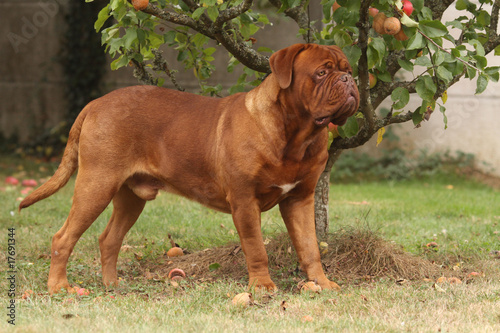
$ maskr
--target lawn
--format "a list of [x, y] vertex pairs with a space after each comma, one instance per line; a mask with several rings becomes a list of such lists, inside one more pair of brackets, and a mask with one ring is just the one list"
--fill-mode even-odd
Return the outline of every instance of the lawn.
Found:
[[[356, 229], [369, 230], [390, 243], [395, 243], [413, 255], [433, 261], [461, 278], [462, 284], [437, 283], [423, 280], [399, 281], [389, 276], [379, 276], [365, 280], [341, 280], [342, 292], [300, 293], [297, 288], [283, 288], [275, 294], [255, 294], [255, 303], [247, 308], [235, 307], [230, 303], [233, 296], [246, 290], [245, 279], [218, 278], [206, 281], [190, 277], [176, 285], [164, 278], [148, 278], [141, 269], [145, 264], [157, 264], [166, 260], [164, 254], [170, 247], [169, 234], [183, 248], [192, 253], [237, 242], [238, 238], [230, 216], [215, 212], [181, 198], [167, 194], [150, 203], [123, 242], [133, 250], [120, 253], [119, 264], [120, 286], [113, 290], [105, 290], [100, 282], [98, 238], [111, 214], [111, 207], [105, 211], [79, 241], [68, 265], [69, 283], [88, 289], [91, 295], [59, 294], [50, 298], [46, 292], [51, 237], [61, 226], [70, 210], [73, 181], [57, 194], [18, 214], [16, 209], [23, 187], [2, 184], [6, 176], [14, 175], [21, 179], [46, 177], [54, 171], [54, 164], [35, 163], [3, 158], [0, 164], [0, 203], [0, 225], [3, 231], [3, 250], [0, 254], [4, 267], [0, 286], [5, 312], [9, 301], [8, 262], [8, 228], [15, 228], [15, 255], [16, 326], [9, 325], [7, 315], [0, 327], [0, 331], [39, 332], [132, 332], [143, 331], [270, 332], [367, 331], [394, 332], [408, 331], [427, 332], [500, 332], [500, 272], [497, 252], [500, 248], [500, 191], [488, 187], [452, 174], [440, 174], [430, 178], [399, 181], [332, 184], [330, 194], [330, 209], [331, 231]], [[277, 209], [263, 213], [262, 225], [265, 239], [272, 239], [285, 231]], [[479, 277], [466, 278], [471, 271], [479, 272]], [[304, 278], [299, 271], [294, 281]], [[22, 299], [28, 289], [34, 293]], [[275, 281], [281, 286], [278, 276], [274, 276]]]

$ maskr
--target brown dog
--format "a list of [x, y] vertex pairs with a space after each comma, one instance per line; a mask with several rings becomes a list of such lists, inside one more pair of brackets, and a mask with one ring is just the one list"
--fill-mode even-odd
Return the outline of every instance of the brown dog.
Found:
[[273, 54], [270, 58], [271, 73], [260, 86], [247, 93], [236, 94], [222, 99], [205, 97], [152, 86], [137, 86], [116, 90], [88, 104], [79, 115], [72, 127], [62, 161], [53, 177], [21, 202], [19, 210], [51, 195], [64, 186], [78, 167], [72, 206], [64, 226], [53, 236], [48, 286], [50, 294], [69, 287], [66, 270], [67, 261], [78, 239], [113, 200], [112, 217], [99, 239], [103, 279], [105, 286], [117, 284], [116, 262], [124, 236], [133, 225], [144, 208], [146, 201], [155, 199], [159, 190], [174, 192], [223, 212], [231, 213], [246, 257], [250, 285], [261, 288], [276, 289], [268, 270], [268, 260], [261, 233], [261, 213], [278, 204], [302, 267], [309, 280], [315, 280], [324, 289], [339, 289], [338, 285], [328, 280], [323, 271], [315, 233], [314, 208], [314, 189], [327, 160], [327, 126], [330, 122], [341, 125], [357, 110], [359, 103], [357, 87], [351, 75], [351, 68], [345, 56], [338, 47], [307, 44], [296, 44]]

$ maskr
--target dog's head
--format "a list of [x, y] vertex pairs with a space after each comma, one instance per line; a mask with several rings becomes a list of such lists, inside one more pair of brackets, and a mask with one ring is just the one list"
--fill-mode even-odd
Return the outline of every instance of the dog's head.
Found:
[[295, 106], [300, 108], [309, 114], [316, 125], [322, 127], [331, 122], [337, 125], [343, 125], [357, 110], [359, 106], [359, 95], [357, 87], [352, 76], [352, 69], [346, 57], [338, 46], [327, 46], [312, 44], [296, 44], [276, 52], [270, 58], [270, 66], [273, 73], [277, 78], [280, 88], [287, 91]]

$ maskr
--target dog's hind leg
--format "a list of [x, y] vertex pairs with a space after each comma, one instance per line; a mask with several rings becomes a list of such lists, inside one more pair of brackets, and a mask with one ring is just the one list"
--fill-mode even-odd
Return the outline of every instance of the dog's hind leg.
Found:
[[103, 282], [105, 286], [117, 285], [117, 270], [116, 268], [118, 255], [124, 238], [126, 234], [134, 224], [141, 213], [145, 205], [145, 200], [138, 197], [127, 185], [123, 185], [113, 198], [113, 212], [109, 222], [103, 233], [99, 236], [99, 242], [101, 254], [102, 272]]
[[76, 180], [72, 206], [70, 210], [69, 215], [61, 229], [52, 237], [51, 262], [48, 281], [48, 286], [49, 294], [57, 293], [62, 288], [70, 289], [67, 277], [67, 272], [66, 268], [69, 257], [75, 245], [81, 236], [109, 204], [114, 195], [118, 189], [115, 180], [110, 178], [106, 180], [96, 179], [92, 173], [80, 171]]

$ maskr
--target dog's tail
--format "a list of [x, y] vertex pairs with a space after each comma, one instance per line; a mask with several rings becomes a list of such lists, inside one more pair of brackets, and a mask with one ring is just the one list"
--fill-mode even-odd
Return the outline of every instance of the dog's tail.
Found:
[[24, 208], [31, 206], [33, 204], [50, 196], [66, 185], [70, 178], [77, 168], [78, 166], [79, 143], [80, 135], [83, 123], [88, 112], [88, 106], [82, 110], [82, 111], [77, 118], [70, 131], [67, 144], [60, 165], [52, 177], [38, 188], [27, 196], [19, 205], [19, 211]]

